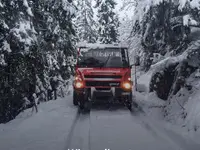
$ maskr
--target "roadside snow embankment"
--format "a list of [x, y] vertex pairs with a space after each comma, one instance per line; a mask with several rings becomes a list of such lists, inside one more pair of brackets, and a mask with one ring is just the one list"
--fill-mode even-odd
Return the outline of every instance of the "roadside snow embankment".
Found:
[[188, 85], [192, 85], [191, 89], [190, 90], [183, 88], [173, 97], [170, 104], [168, 106], [167, 104], [166, 111], [167, 115], [166, 117], [170, 122], [181, 125], [182, 127], [186, 127], [188, 131], [198, 131], [200, 128], [200, 78], [195, 75], [198, 75], [198, 72], [195, 72], [188, 78], [186, 82]]
[[50, 101], [46, 103], [39, 105], [39, 113], [32, 112], [32, 109], [28, 109], [20, 114], [13, 120], [6, 124], [0, 124], [0, 149], [3, 150], [34, 150], [39, 149], [37, 150], [48, 149], [46, 150], [64, 149], [66, 142], [66, 138], [70, 131], [74, 120], [76, 116], [77, 109], [74, 109], [71, 102], [72, 97], [68, 95], [68, 97], [54, 101]]
[[[190, 136], [197, 139], [200, 137], [200, 132], [199, 134], [200, 128], [200, 78], [199, 71], [197, 71], [190, 76], [186, 81], [187, 85], [192, 85], [192, 89], [189, 89], [183, 88], [175, 95], [174, 95], [170, 101], [164, 101], [158, 98], [156, 94], [157, 93], [149, 93], [148, 88], [149, 90], [149, 85], [152, 73], [153, 72], [149, 71], [138, 78], [138, 82], [139, 86], [138, 88], [139, 90], [140, 91], [135, 93], [137, 103], [141, 106], [144, 111], [148, 116], [161, 120], [165, 120], [167, 125], [168, 124], [172, 126], [175, 126], [175, 128], [180, 129], [182, 133]], [[141, 89], [140, 87], [144, 88], [145, 89]], [[198, 139], [197, 142], [199, 142]]]

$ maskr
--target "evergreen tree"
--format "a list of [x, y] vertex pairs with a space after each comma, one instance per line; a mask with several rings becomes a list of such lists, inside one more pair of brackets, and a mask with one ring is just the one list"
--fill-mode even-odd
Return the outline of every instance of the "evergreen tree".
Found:
[[193, 2], [189, 1], [182, 0], [178, 1], [179, 0], [171, 1], [172, 0], [166, 1], [160, 1], [136, 0], [138, 1], [130, 0], [126, 0], [126, 7], [132, 7], [132, 4], [134, 4], [134, 14], [132, 22], [133, 24], [132, 29], [130, 32], [131, 35], [129, 37], [131, 38], [139, 35], [141, 37], [141, 41], [143, 48], [141, 53], [144, 57], [144, 70], [148, 70], [151, 65], [152, 65], [153, 61], [152, 57], [154, 56], [154, 53], [158, 53], [163, 56], [171, 50], [171, 54], [176, 54], [180, 53], [186, 49], [189, 43], [189, 39], [190, 30], [191, 26], [199, 26], [199, 15], [198, 5], [195, 6]]
[[119, 22], [117, 14], [114, 11], [115, 7], [117, 3], [113, 0], [102, 0], [97, 2], [98, 12], [98, 27], [99, 25], [98, 32], [99, 37], [98, 40], [102, 43], [109, 44], [113, 43], [118, 42], [118, 32]]
[[96, 27], [96, 23], [94, 19], [94, 11], [92, 5], [92, 0], [77, 0], [77, 5], [78, 11], [76, 15], [75, 21], [76, 30], [79, 42], [80, 41], [86, 41], [90, 43], [92, 43], [96, 42], [97, 38]]
[[[1, 0], [0, 3], [0, 122], [6, 122], [12, 119], [20, 112], [34, 103], [32, 94], [39, 98], [42, 92], [45, 96], [50, 86], [50, 79], [56, 76], [58, 78], [64, 82], [69, 76], [72, 73], [71, 66], [73, 66], [72, 61], [68, 58], [72, 58], [75, 54], [74, 41], [75, 32], [72, 23], [72, 19], [74, 16], [74, 6], [71, 0], [60, 0], [56, 1], [52, 0], [45, 1], [41, 0], [34, 1], [30, 0]], [[27, 107], [27, 101], [30, 101], [29, 105]]]
[[[133, 23], [134, 25], [132, 29], [131, 35], [133, 36], [140, 35], [143, 48], [140, 54], [144, 57], [143, 62], [145, 71], [148, 71], [152, 64], [157, 63], [157, 67], [153, 69], [154, 71], [150, 85], [150, 91], [156, 91], [159, 98], [167, 100], [177, 93], [184, 85], [186, 80], [191, 74], [195, 70], [199, 67], [199, 52], [196, 50], [199, 49], [199, 42], [197, 36], [200, 33], [191, 32], [192, 27], [199, 27], [200, 23], [199, 15], [200, 9], [199, 5], [200, 5], [199, 0], [194, 1], [184, 0], [155, 1], [153, 0], [139, 0], [136, 4]], [[174, 62], [173, 60], [178, 56], [183, 56], [183, 54], [185, 59], [178, 59]]]

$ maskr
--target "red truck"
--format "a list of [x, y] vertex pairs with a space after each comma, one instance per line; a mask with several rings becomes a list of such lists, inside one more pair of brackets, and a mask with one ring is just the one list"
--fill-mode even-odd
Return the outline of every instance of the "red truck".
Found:
[[128, 109], [132, 110], [132, 90], [133, 84], [131, 80], [131, 67], [128, 52], [128, 47], [117, 44], [79, 44], [78, 49], [78, 55], [76, 67], [76, 71], [74, 80], [73, 85], [74, 90], [73, 95], [73, 104], [80, 107], [82, 109], [89, 109], [88, 104], [97, 100], [103, 99], [107, 99], [109, 105], [115, 102], [119, 102], [123, 104], [128, 107]]

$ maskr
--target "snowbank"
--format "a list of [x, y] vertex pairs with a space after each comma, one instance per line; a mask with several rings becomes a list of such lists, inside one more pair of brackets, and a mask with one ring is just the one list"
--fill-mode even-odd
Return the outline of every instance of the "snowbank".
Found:
[[[188, 85], [192, 85], [193, 89], [183, 88], [174, 96], [172, 98], [170, 101], [164, 101], [158, 98], [156, 94], [157, 93], [148, 93], [150, 92], [146, 89], [149, 89], [149, 83], [153, 72], [150, 71], [142, 75], [138, 78], [138, 92], [135, 93], [136, 102], [139, 104], [145, 113], [154, 118], [165, 120], [167, 124], [169, 124], [181, 129], [187, 136], [192, 136], [190, 137], [195, 138], [200, 137], [200, 74], [198, 69], [196, 72], [195, 72], [187, 79], [186, 84]], [[158, 66], [162, 67], [163, 66], [157, 65]], [[167, 63], [164, 64], [167, 65]]]
[[197, 75], [196, 77], [197, 72], [194, 72], [187, 80], [187, 84], [191, 85], [194, 87], [190, 90], [185, 89], [181, 89], [173, 98], [170, 105], [168, 105], [166, 109], [168, 114], [166, 118], [171, 122], [182, 126], [187, 128], [186, 129], [189, 131], [196, 131], [200, 129], [200, 80]]
[[22, 113], [18, 115], [15, 119], [10, 122], [6, 124], [0, 124], [0, 149], [3, 150], [28, 150], [26, 149], [33, 150], [37, 149], [40, 150], [45, 149], [50, 150], [61, 149], [65, 149], [67, 135], [69, 134], [73, 123], [76, 116], [77, 109], [72, 106], [72, 101], [71, 103], [72, 97], [70, 96], [63, 99], [59, 99], [55, 101], [50, 101], [39, 106], [39, 111], [37, 114], [30, 109], [26, 110]]
[[152, 75], [153, 72], [151, 71], [148, 72], [139, 76], [138, 79], [137, 86], [137, 90], [140, 92], [147, 92], [145, 93], [149, 92], [149, 88], [150, 82]]

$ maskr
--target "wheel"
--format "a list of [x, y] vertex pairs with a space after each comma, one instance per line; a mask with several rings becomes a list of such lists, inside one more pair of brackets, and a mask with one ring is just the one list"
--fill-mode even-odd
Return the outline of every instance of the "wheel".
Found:
[[80, 102], [79, 106], [80, 110], [84, 110], [85, 106], [85, 103], [84, 102]]
[[131, 111], [132, 111], [133, 107], [132, 103], [131, 102], [127, 102], [127, 104], [126, 104], [128, 109]]
[[79, 106], [80, 110], [83, 110], [85, 112], [90, 112], [91, 107], [91, 103], [90, 99], [91, 101], [90, 91], [87, 91], [85, 95], [83, 95], [81, 100], [79, 102]]
[[88, 101], [86, 102], [85, 102], [84, 106], [84, 110], [86, 113], [90, 112], [91, 108], [91, 103], [92, 102]]
[[133, 108], [132, 94], [132, 92], [130, 95], [126, 97], [126, 106], [131, 112]]
[[79, 98], [77, 97], [79, 97], [76, 92], [73, 92], [73, 103], [76, 107], [78, 104]]

